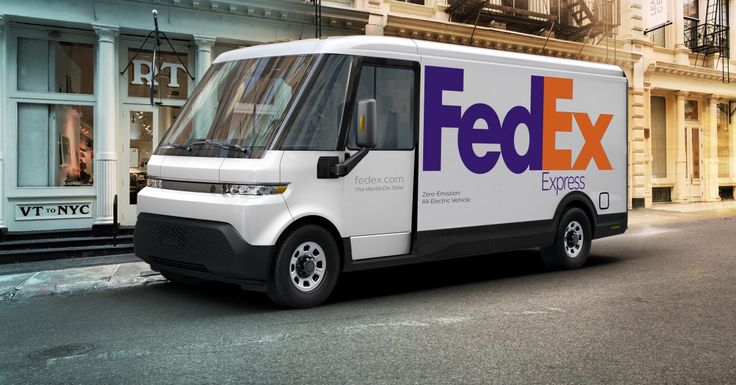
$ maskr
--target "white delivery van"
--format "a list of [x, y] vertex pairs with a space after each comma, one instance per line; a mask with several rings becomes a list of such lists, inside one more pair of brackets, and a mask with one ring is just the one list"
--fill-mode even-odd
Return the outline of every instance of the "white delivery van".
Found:
[[592, 239], [623, 233], [627, 226], [627, 81], [620, 67], [399, 38], [356, 36], [298, 41], [245, 48], [221, 54], [207, 72], [148, 162], [148, 186], [139, 193], [134, 253], [172, 281], [214, 280], [235, 283], [246, 289], [265, 291], [273, 301], [292, 308], [319, 305], [331, 293], [341, 272], [540, 247], [544, 261], [554, 268], [579, 268], [587, 259]]

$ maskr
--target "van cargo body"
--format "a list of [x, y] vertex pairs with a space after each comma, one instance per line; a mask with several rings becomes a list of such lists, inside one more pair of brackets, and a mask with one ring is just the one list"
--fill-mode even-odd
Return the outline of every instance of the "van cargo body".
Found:
[[539, 247], [544, 260], [550, 267], [571, 269], [584, 265], [593, 239], [623, 233], [627, 226], [627, 81], [620, 67], [399, 38], [358, 36], [307, 40], [244, 48], [222, 54], [208, 71], [149, 161], [148, 187], [139, 192], [134, 252], [172, 281], [187, 282], [213, 280], [234, 283], [248, 289], [265, 291], [274, 302], [291, 307], [316, 306], [329, 296], [341, 272]]

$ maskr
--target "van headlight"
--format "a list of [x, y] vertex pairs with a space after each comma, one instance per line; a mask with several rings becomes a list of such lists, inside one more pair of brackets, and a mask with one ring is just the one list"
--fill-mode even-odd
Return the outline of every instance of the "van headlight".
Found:
[[262, 195], [283, 194], [287, 189], [287, 185], [262, 185], [240, 184], [225, 184], [223, 187], [223, 193], [235, 195]]
[[148, 178], [146, 179], [147, 187], [156, 188], [162, 188], [162, 181], [159, 179], [152, 178]]

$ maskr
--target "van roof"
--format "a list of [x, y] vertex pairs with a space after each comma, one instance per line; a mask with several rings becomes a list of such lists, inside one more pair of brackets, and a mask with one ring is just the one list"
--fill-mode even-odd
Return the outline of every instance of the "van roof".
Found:
[[410, 60], [418, 60], [422, 57], [443, 58], [461, 61], [476, 61], [528, 66], [589, 73], [612, 76], [624, 76], [622, 69], [613, 65], [505, 51], [396, 37], [356, 35], [354, 36], [331, 37], [320, 39], [310, 39], [253, 46], [226, 52], [217, 57], [216, 63], [262, 57], [319, 54], [344, 54]]

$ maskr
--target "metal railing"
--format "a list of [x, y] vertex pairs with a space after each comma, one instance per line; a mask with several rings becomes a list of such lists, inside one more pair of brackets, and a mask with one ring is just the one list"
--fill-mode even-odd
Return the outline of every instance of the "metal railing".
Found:
[[[620, 9], [616, 0], [486, 0], [482, 10], [489, 15], [497, 15], [510, 14], [535, 20], [549, 20], [565, 25], [581, 27], [591, 23], [599, 23], [618, 27], [620, 18]], [[477, 12], [478, 6], [485, 1], [473, 0], [448, 0], [449, 12], [456, 10], [465, 13], [473, 9]], [[589, 11], [592, 20], [586, 17]], [[578, 17], [574, 17], [577, 12]]]
[[729, 26], [705, 23], [699, 25], [696, 20], [690, 20], [686, 19], [684, 34], [684, 43], [691, 51], [709, 54], [726, 51], [729, 44]]

